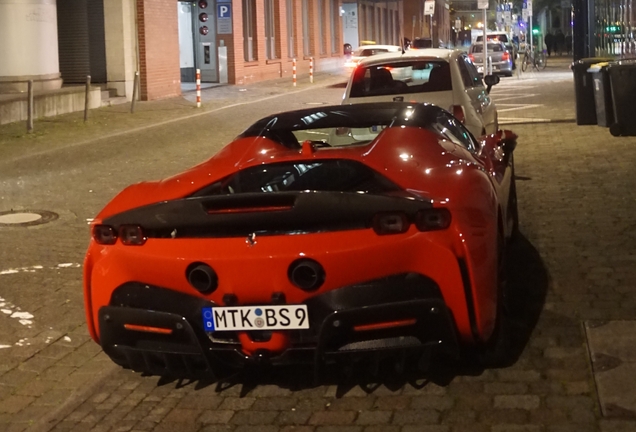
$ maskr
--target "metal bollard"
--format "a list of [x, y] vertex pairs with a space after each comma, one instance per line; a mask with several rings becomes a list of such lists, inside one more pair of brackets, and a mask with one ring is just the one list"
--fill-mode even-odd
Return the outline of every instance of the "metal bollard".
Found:
[[89, 100], [90, 90], [91, 76], [87, 74], [86, 81], [85, 98], [84, 117], [84, 121], [85, 123], [88, 119]]
[[293, 86], [296, 87], [297, 80], [296, 73], [296, 58], [293, 58], [292, 65], [292, 72], [293, 82]]
[[27, 117], [27, 133], [32, 133], [34, 128], [33, 125], [33, 107], [34, 103], [33, 94], [33, 80], [28, 80], [28, 94]]
[[197, 108], [201, 108], [201, 78], [200, 69], [196, 69], [196, 98]]
[[136, 71], [135, 74], [133, 85], [133, 91], [131, 103], [131, 113], [134, 113], [135, 105], [139, 92], [139, 71]]

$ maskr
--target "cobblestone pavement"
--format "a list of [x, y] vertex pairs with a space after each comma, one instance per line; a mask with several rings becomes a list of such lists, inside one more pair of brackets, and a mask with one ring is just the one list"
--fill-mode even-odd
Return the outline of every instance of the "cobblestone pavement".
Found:
[[[215, 103], [212, 92], [203, 112], [194, 112], [187, 98], [140, 105], [133, 117], [119, 106], [91, 112], [91, 123], [80, 124], [81, 116], [69, 115], [36, 124], [37, 135], [25, 137], [15, 124], [0, 128], [0, 209], [38, 209], [54, 211], [61, 216], [53, 222], [31, 227], [0, 227], [0, 377], [0, 431], [151, 431], [256, 431], [369, 432], [374, 431], [501, 432], [636, 431], [635, 413], [619, 411], [615, 417], [602, 417], [583, 325], [590, 320], [635, 320], [636, 310], [636, 233], [632, 216], [636, 208], [636, 137], [613, 138], [605, 128], [574, 125], [573, 120], [572, 80], [567, 81], [565, 63], [544, 76], [533, 92], [539, 94], [544, 110], [522, 109], [508, 127], [520, 134], [515, 157], [522, 237], [510, 252], [511, 307], [514, 313], [516, 362], [501, 369], [475, 370], [466, 365], [437, 365], [428, 375], [399, 375], [386, 371], [379, 379], [361, 373], [349, 378], [336, 378], [314, 386], [299, 370], [273, 371], [227, 383], [183, 382], [147, 377], [115, 367], [89, 338], [83, 324], [80, 266], [88, 239], [87, 221], [116, 193], [131, 182], [168, 176], [209, 157], [252, 121], [268, 112], [297, 108], [318, 102], [338, 103], [343, 90], [340, 76], [317, 78], [316, 89], [304, 87], [291, 96], [281, 84], [278, 94], [268, 94], [268, 86], [259, 87], [256, 99], [272, 97], [261, 102], [219, 109], [236, 103], [229, 97]], [[517, 86], [523, 79], [504, 79], [493, 95], [525, 90]], [[524, 97], [507, 99], [506, 103], [524, 105]], [[533, 122], [541, 118], [560, 122]], [[224, 92], [240, 91], [229, 87]]]

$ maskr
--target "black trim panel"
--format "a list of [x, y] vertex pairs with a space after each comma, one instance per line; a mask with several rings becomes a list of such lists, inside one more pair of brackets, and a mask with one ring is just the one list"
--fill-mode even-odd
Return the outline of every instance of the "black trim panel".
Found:
[[[216, 367], [239, 367], [248, 363], [264, 362], [271, 364], [310, 363], [318, 370], [325, 364], [347, 355], [370, 355], [401, 350], [410, 352], [434, 349], [442, 350], [456, 357], [459, 349], [453, 319], [441, 296], [438, 287], [429, 279], [421, 275], [409, 273], [396, 275], [331, 291], [311, 298], [306, 302], [311, 323], [311, 329], [286, 332], [290, 338], [290, 348], [281, 353], [258, 352], [253, 356], [247, 356], [242, 351], [235, 334], [228, 332], [207, 334], [203, 329], [201, 308], [215, 305], [207, 300], [166, 289], [132, 282], [122, 285], [113, 292], [111, 305], [99, 309], [100, 341], [104, 350], [114, 361], [122, 366], [157, 374], [176, 374], [182, 376], [213, 373]], [[151, 333], [124, 329], [124, 323], [173, 330], [171, 334]], [[355, 327], [404, 320], [412, 320], [407, 326], [372, 329], [361, 331]]]
[[[270, 194], [258, 193], [201, 197], [180, 199], [158, 203], [130, 210], [105, 219], [102, 223], [112, 226], [116, 229], [125, 224], [141, 225], [145, 235], [150, 238], [233, 237], [240, 237], [255, 233], [274, 235], [285, 233], [301, 233], [361, 229], [369, 228], [374, 215], [380, 212], [404, 212], [412, 221], [417, 211], [431, 208], [432, 204], [429, 200], [391, 196], [337, 192], [283, 192]], [[280, 207], [281, 203], [288, 204], [292, 202], [293, 206], [277, 211], [232, 212], [224, 213], [218, 211], [223, 208], [234, 209], [250, 205]], [[210, 215], [207, 209], [215, 209]]]

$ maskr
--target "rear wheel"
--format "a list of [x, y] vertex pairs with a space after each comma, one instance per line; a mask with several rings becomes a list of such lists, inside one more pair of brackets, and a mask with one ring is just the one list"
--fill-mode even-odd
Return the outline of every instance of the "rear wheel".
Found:
[[498, 247], [497, 293], [497, 310], [495, 326], [494, 330], [488, 341], [478, 348], [477, 355], [477, 360], [480, 365], [484, 367], [500, 367], [507, 366], [510, 356], [510, 324], [506, 298], [505, 248], [505, 241], [503, 233], [500, 231], [498, 235]]
[[516, 188], [516, 183], [514, 173], [514, 169], [511, 175], [511, 182], [509, 195], [508, 208], [508, 216], [509, 222], [512, 226], [510, 240], [513, 240], [519, 233], [519, 223], [518, 208]]
[[547, 58], [545, 54], [546, 53], [540, 52], [542, 53], [538, 53], [537, 63], [537, 67], [542, 70], [546, 68], [547, 64]]
[[522, 61], [521, 68], [522, 72], [525, 72], [527, 68], [528, 64], [530, 61], [529, 56], [526, 54], [525, 54]]

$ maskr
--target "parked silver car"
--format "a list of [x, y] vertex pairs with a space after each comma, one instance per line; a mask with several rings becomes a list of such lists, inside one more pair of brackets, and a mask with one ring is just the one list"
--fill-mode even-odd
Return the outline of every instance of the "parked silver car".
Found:
[[[500, 75], [511, 76], [513, 75], [513, 55], [502, 42], [487, 42], [487, 55], [491, 58], [492, 64], [492, 73]], [[468, 53], [469, 56], [477, 68], [479, 73], [484, 73], [483, 56], [483, 42], [475, 42], [470, 47]]]

